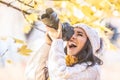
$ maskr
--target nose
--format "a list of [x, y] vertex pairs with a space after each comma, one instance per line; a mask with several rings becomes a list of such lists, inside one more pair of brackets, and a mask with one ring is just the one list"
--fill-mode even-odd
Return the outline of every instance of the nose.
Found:
[[73, 40], [77, 38], [75, 34], [73, 34], [70, 40]]

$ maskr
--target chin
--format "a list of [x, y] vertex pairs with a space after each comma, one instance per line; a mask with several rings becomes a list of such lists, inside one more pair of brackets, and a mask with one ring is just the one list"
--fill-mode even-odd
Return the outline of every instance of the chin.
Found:
[[68, 55], [75, 56], [76, 56], [76, 53], [73, 52], [69, 52]]

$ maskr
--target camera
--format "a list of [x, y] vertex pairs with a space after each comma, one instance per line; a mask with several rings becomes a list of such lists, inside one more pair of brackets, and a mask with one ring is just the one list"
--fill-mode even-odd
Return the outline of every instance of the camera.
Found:
[[[59, 23], [59, 19], [56, 12], [51, 8], [47, 8], [46, 11], [46, 13], [41, 15], [41, 19], [43, 23], [49, 27], [53, 28], [57, 30], [58, 28]], [[67, 22], [63, 22], [65, 23], [62, 23], [62, 39], [65, 41], [71, 40], [70, 39], [74, 33], [73, 27]]]

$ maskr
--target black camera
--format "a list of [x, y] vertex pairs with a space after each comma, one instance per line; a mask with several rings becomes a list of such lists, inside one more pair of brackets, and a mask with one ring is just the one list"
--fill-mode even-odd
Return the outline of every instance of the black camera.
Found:
[[[44, 14], [42, 14], [41, 19], [43, 23], [49, 27], [53, 28], [57, 30], [58, 28], [59, 23], [59, 19], [56, 12], [51, 8], [47, 8], [46, 11], [46, 13]], [[73, 27], [69, 24], [69, 23], [66, 22], [62, 23], [62, 39], [66, 41], [67, 41], [71, 38], [74, 33]]]

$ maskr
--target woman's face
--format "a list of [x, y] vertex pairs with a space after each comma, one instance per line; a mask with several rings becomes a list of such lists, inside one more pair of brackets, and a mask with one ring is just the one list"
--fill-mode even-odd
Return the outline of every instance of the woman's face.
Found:
[[87, 36], [84, 30], [80, 28], [74, 28], [74, 33], [70, 40], [67, 42], [67, 54], [69, 55], [76, 56], [79, 51], [83, 48], [87, 40]]

